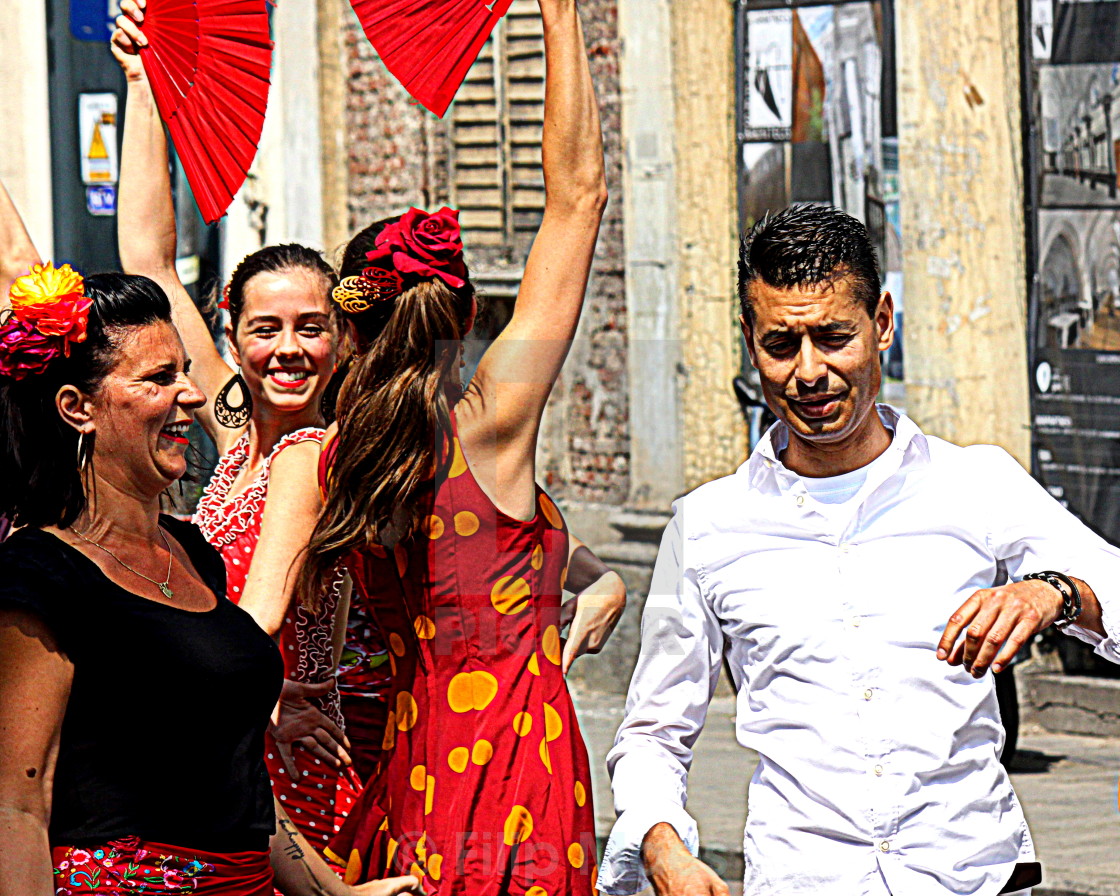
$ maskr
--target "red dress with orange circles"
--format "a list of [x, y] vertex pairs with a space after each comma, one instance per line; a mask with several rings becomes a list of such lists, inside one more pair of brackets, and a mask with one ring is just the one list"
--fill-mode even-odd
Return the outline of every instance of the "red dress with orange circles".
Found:
[[437, 487], [421, 532], [389, 552], [377, 545], [346, 558], [356, 586], [356, 599], [366, 600], [388, 641], [393, 673], [382, 763], [330, 850], [347, 864], [347, 881], [410, 873], [423, 875], [426, 892], [438, 896], [584, 896], [593, 892], [596, 858], [588, 757], [561, 669], [560, 602], [568, 552], [568, 533], [557, 507], [538, 486], [535, 518], [523, 522], [498, 511], [473, 478], [456, 439], [450, 473]]
[[[229, 489], [248, 458], [249, 435], [245, 434], [220, 460], [202, 497], [193, 520], [213, 547], [220, 551], [226, 568], [228, 597], [235, 603], [239, 603], [259, 538], [272, 460], [288, 446], [304, 441], [321, 442], [325, 430], [308, 427], [286, 435], [275, 446], [258, 475], [245, 490], [229, 500]], [[362, 785], [353, 769], [335, 770], [298, 745], [292, 755], [301, 775], [294, 781], [281, 760], [271, 733], [266, 731], [266, 762], [275, 794], [298, 829], [317, 850], [323, 852], [331, 837], [339, 830], [359, 794]], [[305, 682], [321, 682], [333, 675], [333, 620], [340, 594], [336, 580], [316, 614], [296, 605], [290, 607], [278, 637], [287, 679]], [[342, 727], [343, 721], [337, 691], [333, 691], [316, 702], [321, 711]]]

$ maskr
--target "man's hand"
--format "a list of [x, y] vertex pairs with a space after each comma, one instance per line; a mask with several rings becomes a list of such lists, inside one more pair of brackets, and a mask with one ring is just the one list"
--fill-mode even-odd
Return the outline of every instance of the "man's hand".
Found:
[[598, 653], [607, 641], [625, 609], [626, 601], [626, 587], [621, 578], [614, 571], [608, 571], [592, 584], [561, 606], [560, 626], [571, 623], [562, 658], [562, 671], [566, 676], [575, 658], [582, 655]]
[[270, 729], [285, 767], [294, 780], [300, 776], [293, 757], [293, 747], [300, 745], [333, 767], [352, 764], [352, 759], [346, 751], [350, 744], [341, 728], [318, 709], [312, 700], [327, 695], [335, 686], [334, 679], [316, 683], [306, 683], [285, 679]]
[[[1036, 634], [1049, 626], [1058, 618], [1063, 606], [1063, 597], [1054, 587], [1041, 580], [1026, 580], [976, 592], [950, 617], [937, 648], [937, 657], [953, 665], [963, 665], [975, 678], [980, 678], [990, 666], [997, 673], [1003, 670], [1018, 650]], [[958, 641], [963, 631], [965, 636]]]
[[646, 871], [657, 896], [729, 896], [729, 889], [713, 870], [690, 853], [673, 827], [666, 823], [658, 823], [646, 833], [642, 846], [642, 856]]

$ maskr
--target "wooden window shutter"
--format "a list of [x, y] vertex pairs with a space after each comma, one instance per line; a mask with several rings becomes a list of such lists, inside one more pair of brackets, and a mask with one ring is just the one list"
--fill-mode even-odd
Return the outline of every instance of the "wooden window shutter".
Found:
[[536, 0], [515, 0], [463, 83], [453, 107], [451, 124], [450, 185], [452, 203], [461, 210], [461, 222], [466, 244], [500, 249], [521, 262], [540, 225], [544, 204], [544, 184], [541, 169], [541, 145], [544, 105], [544, 63], [543, 26]]

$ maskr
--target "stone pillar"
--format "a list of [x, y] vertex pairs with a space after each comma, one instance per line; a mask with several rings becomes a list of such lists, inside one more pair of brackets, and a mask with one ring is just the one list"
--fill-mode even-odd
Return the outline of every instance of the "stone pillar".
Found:
[[286, 241], [294, 241], [316, 248], [323, 248], [323, 182], [321, 164], [320, 114], [319, 43], [307, 39], [318, 27], [317, 0], [284, 0], [276, 9], [274, 16], [275, 39], [274, 96], [271, 102], [276, 104], [279, 114], [282, 170], [272, 172], [272, 189], [281, 188], [283, 195], [284, 222], [276, 238]]
[[345, 0], [318, 0], [318, 41], [320, 96], [320, 126], [322, 193], [322, 240], [329, 259], [350, 237], [348, 214], [348, 157], [346, 141], [346, 82], [344, 30], [349, 7]]
[[897, 6], [900, 151], [904, 277], [906, 291], [905, 354], [908, 410], [926, 431], [961, 444], [996, 442], [1027, 466], [1030, 446], [1027, 359], [1027, 297], [1018, 10], [1016, 0], [910, 0]]
[[630, 506], [663, 510], [685, 489], [684, 470], [681, 319], [677, 278], [676, 186], [674, 178], [674, 119], [670, 0], [619, 0], [619, 32], [623, 37], [621, 72], [624, 165], [623, 184], [626, 297], [629, 342], [628, 363], [631, 470]]
[[610, 519], [620, 541], [594, 545], [602, 559], [621, 574], [628, 586], [629, 607], [607, 647], [593, 662], [577, 662], [570, 681], [605, 692], [625, 693], [640, 645], [640, 620], [658, 547], [672, 500], [705, 481], [732, 472], [746, 454], [746, 432], [730, 385], [741, 364], [734, 272], [737, 245], [736, 160], [734, 105], [733, 5], [725, 0], [619, 0], [619, 31], [624, 47], [622, 60], [626, 297], [628, 311], [631, 455], [631, 490], [628, 505]]
[[737, 252], [734, 25], [734, 6], [726, 0], [692, 0], [670, 4], [674, 80], [675, 158], [678, 287], [684, 373], [682, 426], [684, 453], [685, 485], [688, 489], [733, 471], [747, 454], [747, 435], [731, 385], [741, 366], [735, 275]]

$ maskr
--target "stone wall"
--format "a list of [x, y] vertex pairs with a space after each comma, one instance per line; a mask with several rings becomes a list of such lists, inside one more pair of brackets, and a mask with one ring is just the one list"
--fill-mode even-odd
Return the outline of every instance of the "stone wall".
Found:
[[[541, 478], [546, 487], [564, 503], [622, 504], [629, 494], [629, 440], [626, 355], [627, 340], [622, 201], [622, 167], [617, 0], [584, 0], [581, 6], [590, 62], [601, 110], [610, 202], [604, 219], [579, 334], [550, 403], [540, 441]], [[438, 207], [448, 201], [448, 125], [415, 104], [378, 59], [352, 13], [347, 11], [343, 33], [347, 154], [348, 214], [352, 232], [379, 218], [398, 213], [409, 206]], [[467, 259], [476, 278], [486, 287], [488, 276], [519, 271], [525, 262], [498, 249], [481, 250], [467, 246]]]

